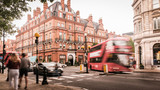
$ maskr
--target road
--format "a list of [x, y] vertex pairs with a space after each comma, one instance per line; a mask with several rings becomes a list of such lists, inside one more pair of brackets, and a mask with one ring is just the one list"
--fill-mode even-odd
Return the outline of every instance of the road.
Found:
[[[89, 69], [89, 73], [77, 73], [75, 72], [79, 71], [79, 67], [71, 66], [73, 67], [68, 67], [64, 68], [64, 71], [63, 76], [59, 77], [61, 78], [55, 77], [48, 77], [47, 81], [48, 81], [49, 84], [60, 84], [68, 86], [73, 86], [80, 87], [85, 90], [128, 90], [160, 90], [160, 74], [158, 73], [137, 73], [119, 74], [113, 74], [103, 75], [103, 72], [94, 71], [90, 71]], [[34, 73], [29, 73], [29, 79], [32, 79], [34, 82], [35, 80], [35, 75], [32, 74]], [[38, 77], [41, 78], [38, 80], [42, 81], [42, 76]]]

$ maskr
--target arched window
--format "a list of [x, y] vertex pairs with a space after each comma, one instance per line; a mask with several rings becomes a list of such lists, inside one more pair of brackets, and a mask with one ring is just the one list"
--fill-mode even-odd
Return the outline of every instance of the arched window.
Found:
[[153, 45], [153, 61], [154, 65], [160, 65], [160, 43], [157, 43]]

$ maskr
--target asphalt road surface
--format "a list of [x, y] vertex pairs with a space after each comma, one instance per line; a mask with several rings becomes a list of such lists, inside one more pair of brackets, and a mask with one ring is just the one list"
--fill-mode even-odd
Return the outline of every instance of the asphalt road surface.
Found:
[[[73, 86], [80, 87], [85, 90], [160, 90], [160, 73], [136, 73], [118, 74], [112, 74], [104, 75], [103, 72], [94, 71], [90, 71], [89, 69], [89, 73], [77, 73], [75, 72], [79, 72], [79, 67], [71, 66], [72, 67], [68, 67], [64, 68], [64, 71], [63, 76], [62, 76], [59, 78], [55, 76], [51, 77], [48, 77], [47, 80], [49, 84], [60, 84], [68, 86]], [[31, 71], [29, 74], [29, 79], [32, 79], [34, 82], [35, 80], [35, 76]], [[40, 83], [42, 82], [43, 78], [41, 75], [39, 78]]]

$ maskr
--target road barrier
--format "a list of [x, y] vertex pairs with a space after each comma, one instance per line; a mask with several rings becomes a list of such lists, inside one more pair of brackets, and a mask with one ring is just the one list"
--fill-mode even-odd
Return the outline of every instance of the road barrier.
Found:
[[103, 67], [104, 71], [104, 73], [108, 73], [108, 65], [104, 65]]
[[83, 72], [84, 72], [84, 65], [82, 64], [80, 64], [80, 71]]

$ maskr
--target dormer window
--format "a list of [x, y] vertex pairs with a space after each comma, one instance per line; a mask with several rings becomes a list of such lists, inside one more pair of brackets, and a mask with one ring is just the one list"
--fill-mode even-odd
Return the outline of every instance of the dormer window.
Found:
[[77, 22], [79, 22], [79, 18], [77, 18]]
[[65, 8], [65, 12], [68, 12], [68, 8]]
[[60, 6], [59, 4], [58, 10], [62, 10], [61, 4]]
[[62, 18], [62, 13], [60, 11], [59, 16], [60, 17]]

